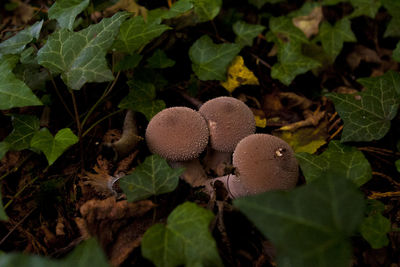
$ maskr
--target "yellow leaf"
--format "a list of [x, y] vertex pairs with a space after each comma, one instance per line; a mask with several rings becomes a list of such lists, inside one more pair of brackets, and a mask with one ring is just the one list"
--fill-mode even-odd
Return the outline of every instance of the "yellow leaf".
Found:
[[278, 131], [273, 134], [281, 138], [287, 142], [293, 149], [296, 153], [301, 152], [305, 152], [313, 154], [322, 146], [327, 143], [326, 141], [329, 136], [327, 132], [327, 122], [322, 122], [317, 128], [311, 127], [298, 128], [295, 132], [287, 131]]
[[261, 128], [265, 128], [267, 124], [267, 122], [266, 118], [262, 118], [259, 116], [255, 115], [254, 117], [255, 117], [256, 126]]
[[241, 56], [237, 56], [232, 62], [229, 68], [228, 69], [227, 77], [227, 81], [223, 82], [221, 82], [221, 84], [224, 88], [230, 92], [232, 92], [238, 87], [241, 85], [259, 85], [259, 83], [257, 77], [244, 65], [244, 61], [242, 57]]

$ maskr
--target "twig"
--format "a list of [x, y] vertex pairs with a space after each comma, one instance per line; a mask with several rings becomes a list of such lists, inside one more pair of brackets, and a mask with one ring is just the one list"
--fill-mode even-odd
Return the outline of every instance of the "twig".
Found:
[[122, 109], [115, 111], [109, 114], [92, 124], [86, 131], [82, 133], [82, 138], [88, 134], [95, 126], [103, 121], [108, 118], [123, 111]]
[[336, 132], [331, 135], [328, 140], [331, 140], [343, 130], [343, 125], [341, 125]]
[[30, 215], [36, 210], [36, 206], [35, 208], [30, 210], [14, 227], [0, 240], [0, 245], [2, 245], [7, 238], [24, 222], [29, 216]]
[[252, 57], [253, 57], [257, 60], [255, 61], [258, 61], [268, 68], [270, 69], [272, 68], [270, 64], [269, 64], [265, 61], [256, 55], [252, 53], [250, 53]]
[[372, 175], [378, 176], [384, 178], [390, 182], [391, 183], [397, 186], [398, 187], [400, 187], [400, 183], [394, 180], [389, 176], [385, 174], [378, 172], [372, 172]]
[[70, 92], [73, 104], [75, 116], [76, 126], [77, 124], [78, 136], [80, 148], [80, 153], [81, 169], [83, 172], [84, 166], [84, 155], [82, 137], [82, 129], [79, 116], [78, 109], [75, 96], [73, 91], [70, 88]]
[[375, 199], [389, 197], [400, 197], [400, 191], [396, 191], [398, 192], [371, 192], [373, 193], [369, 196], [367, 197], [370, 199]]
[[7, 207], [11, 205], [14, 200], [15, 199], [29, 186], [35, 182], [39, 177], [40, 176], [37, 176], [28, 183], [21, 188], [8, 202], [4, 205], [4, 210], [8, 208]]

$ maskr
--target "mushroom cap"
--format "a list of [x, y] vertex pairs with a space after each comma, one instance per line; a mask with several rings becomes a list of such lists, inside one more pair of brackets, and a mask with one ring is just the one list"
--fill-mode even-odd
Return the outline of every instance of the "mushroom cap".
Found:
[[147, 127], [145, 136], [147, 144], [151, 152], [159, 155], [167, 160], [176, 161], [184, 161], [196, 158], [204, 150], [208, 143], [209, 133], [206, 121], [197, 111], [186, 107], [173, 107], [162, 110], [152, 118]]
[[256, 194], [272, 190], [287, 190], [295, 187], [298, 180], [298, 164], [292, 149], [286, 142], [279, 138], [268, 134], [252, 134], [241, 140], [238, 144], [233, 154], [233, 166], [236, 168], [237, 174], [242, 184], [248, 192], [248, 194]]
[[255, 120], [252, 112], [248, 106], [238, 99], [231, 97], [218, 97], [205, 102], [199, 109], [200, 114], [204, 116], [207, 121], [210, 133], [210, 141], [212, 149], [222, 152], [233, 152], [239, 141], [245, 137], [255, 132]]

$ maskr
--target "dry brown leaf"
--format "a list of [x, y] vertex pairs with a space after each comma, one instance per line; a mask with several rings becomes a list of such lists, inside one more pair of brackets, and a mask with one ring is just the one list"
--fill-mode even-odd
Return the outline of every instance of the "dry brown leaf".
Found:
[[280, 92], [279, 95], [280, 99], [285, 99], [289, 101], [289, 105], [286, 107], [290, 108], [297, 107], [301, 109], [302, 110], [306, 110], [310, 108], [313, 103], [312, 102], [312, 101], [307, 98], [296, 94], [291, 92]]
[[121, 10], [124, 10], [133, 13], [135, 16], [142, 15], [146, 21], [147, 13], [147, 9], [144, 7], [138, 4], [133, 0], [119, 0], [117, 3], [111, 6], [104, 10], [104, 15], [109, 16]]
[[308, 15], [296, 17], [292, 19], [294, 25], [301, 30], [305, 34], [307, 38], [309, 38], [313, 35], [319, 34], [318, 33], [319, 29], [319, 25], [321, 21], [323, 18], [322, 8], [323, 7], [319, 6], [313, 9]]
[[[148, 227], [151, 223], [151, 217], [141, 218], [156, 205], [149, 200], [145, 200], [137, 202], [116, 201], [115, 197], [111, 197], [104, 200], [89, 200], [80, 207], [80, 212], [83, 218], [76, 218], [75, 220], [82, 236], [86, 237], [91, 236], [96, 236], [100, 243], [106, 250], [110, 258], [111, 264], [116, 266], [122, 263], [136, 247], [140, 245], [141, 238]], [[140, 218], [140, 220], [135, 220], [135, 218]]]
[[13, 12], [14, 15], [12, 19], [12, 24], [15, 25], [23, 25], [28, 23], [32, 18], [34, 14], [35, 10], [32, 6], [22, 2], [19, 0], [13, 0], [11, 1], [18, 4], [18, 6]]
[[360, 45], [356, 45], [354, 49], [354, 51], [347, 55], [346, 60], [352, 70], [356, 69], [359, 66], [361, 61], [364, 61], [368, 63], [375, 63], [379, 64], [382, 62], [376, 51], [367, 47]]
[[114, 193], [113, 189], [113, 185], [116, 180], [117, 179], [109, 174], [107, 169], [100, 167], [96, 164], [93, 168], [93, 172], [85, 172], [82, 178], [84, 179], [83, 183], [84, 185], [88, 185], [90, 186], [99, 193], [108, 196], [112, 195]]
[[314, 127], [318, 125], [321, 119], [324, 118], [325, 114], [325, 111], [318, 111], [314, 112], [308, 111], [310, 112], [305, 112], [305, 120], [299, 121], [282, 127], [278, 130], [287, 131], [294, 131], [298, 129], [303, 127], [314, 126]]

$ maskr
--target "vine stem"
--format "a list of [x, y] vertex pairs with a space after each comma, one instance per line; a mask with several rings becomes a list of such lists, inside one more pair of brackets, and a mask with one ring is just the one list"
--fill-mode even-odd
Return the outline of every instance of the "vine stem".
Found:
[[93, 128], [101, 122], [110, 117], [123, 111], [122, 109], [115, 111], [105, 116], [94, 123], [84, 132], [82, 134], [82, 138], [88, 134]]
[[82, 128], [79, 116], [78, 109], [76, 101], [75, 95], [72, 89], [69, 89], [70, 92], [73, 104], [75, 116], [75, 119], [77, 127], [78, 132], [78, 136], [80, 147], [80, 159], [81, 171], [85, 170], [84, 169], [84, 160], [83, 162], [84, 157], [84, 153], [82, 139]]
[[14, 200], [15, 199], [29, 186], [35, 182], [39, 177], [40, 176], [36, 176], [35, 178], [30, 181], [30, 182], [25, 185], [4, 205], [4, 210], [8, 208], [7, 207], [11, 205]]

